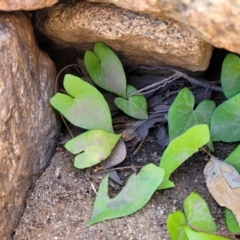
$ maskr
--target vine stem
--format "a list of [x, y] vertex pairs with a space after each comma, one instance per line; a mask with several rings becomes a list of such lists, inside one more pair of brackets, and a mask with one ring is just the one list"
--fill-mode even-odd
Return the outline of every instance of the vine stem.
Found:
[[[82, 71], [81, 67], [77, 64], [71, 64], [69, 65], [68, 65], [61, 69], [57, 75], [55, 81], [55, 94], [56, 94], [58, 90], [57, 91], [58, 87], [58, 80], [62, 72], [70, 67], [78, 67], [81, 71], [82, 73]], [[60, 113], [61, 118], [69, 133], [71, 137], [71, 138], [75, 138], [74, 137], [68, 125], [67, 124], [65, 119], [63, 115], [61, 114]]]
[[55, 81], [55, 94], [56, 94], [58, 90], [57, 91], [58, 85], [58, 80], [62, 72], [67, 69], [71, 67], [78, 67], [81, 71], [82, 73], [82, 71], [81, 67], [77, 64], [72, 64], [68, 65], [62, 68], [57, 75]]

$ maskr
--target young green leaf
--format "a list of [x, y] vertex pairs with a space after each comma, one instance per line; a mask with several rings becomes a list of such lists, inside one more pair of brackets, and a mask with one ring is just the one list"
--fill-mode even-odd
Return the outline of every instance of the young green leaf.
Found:
[[240, 156], [239, 158], [240, 154], [240, 145], [238, 145], [234, 150], [224, 161], [229, 164], [231, 164], [239, 173], [240, 171]]
[[77, 168], [82, 169], [95, 165], [106, 159], [111, 153], [112, 150], [120, 138], [122, 134], [114, 134], [101, 130], [90, 130], [86, 132], [85, 132], [78, 136], [72, 139], [65, 144], [65, 148], [74, 154], [78, 154], [75, 158], [74, 162], [74, 166]]
[[199, 104], [195, 110], [193, 110], [195, 102], [194, 96], [189, 89], [185, 87], [178, 94], [176, 98], [171, 106], [169, 110], [168, 116], [169, 128], [169, 133], [170, 141], [184, 133], [187, 130], [194, 125], [205, 124], [209, 125], [211, 116], [216, 106], [215, 102], [210, 100], [204, 100]]
[[176, 138], [172, 141], [170, 143], [164, 152], [160, 162], [159, 166], [165, 170], [165, 174], [164, 179], [158, 189], [163, 189], [170, 188], [175, 186], [173, 182], [169, 180], [169, 176], [186, 160], [194, 153], [198, 151], [200, 147], [204, 145], [209, 142], [210, 136], [208, 127], [205, 123], [201, 125], [197, 125], [192, 127], [183, 134]]
[[[118, 97], [114, 99], [114, 102], [118, 108], [120, 108], [123, 112], [132, 117], [138, 119], [146, 119], [148, 118], [147, 109], [147, 102], [144, 96], [142, 95], [136, 95], [128, 97], [128, 100]], [[136, 91], [136, 90], [133, 86], [127, 85], [127, 95], [128, 95]]]
[[193, 226], [203, 230], [205, 231], [216, 232], [217, 228], [213, 218], [205, 201], [200, 195], [194, 192], [192, 192], [184, 201], [184, 211], [186, 216], [187, 222]]
[[158, 167], [153, 164], [145, 165], [137, 175], [133, 174], [129, 179], [126, 186], [122, 190], [115, 198], [111, 199], [108, 196], [108, 176], [105, 176], [100, 185], [99, 190], [97, 196], [95, 200], [93, 212], [91, 218], [87, 224], [88, 227], [93, 224], [104, 220], [116, 218], [126, 216], [131, 214], [135, 212], [144, 206], [149, 200], [156, 189], [163, 179], [164, 175], [164, 170]]
[[225, 213], [226, 223], [228, 230], [232, 233], [238, 233], [239, 235], [240, 231], [240, 227], [236, 219], [231, 210], [230, 210], [226, 208], [225, 209]]
[[99, 129], [104, 130], [109, 132], [113, 132], [112, 124], [112, 120], [109, 108], [107, 103], [101, 93], [95, 88], [88, 83], [77, 77], [69, 74], [66, 74], [64, 80], [64, 86], [69, 95], [58, 93], [51, 98], [50, 101], [51, 105], [55, 108], [68, 120], [74, 125], [86, 129]]
[[240, 58], [235, 54], [229, 53], [225, 58], [223, 62], [221, 76], [221, 84], [225, 95], [228, 99], [234, 96], [239, 93], [240, 93]]
[[186, 220], [184, 215], [181, 211], [177, 211], [173, 213], [168, 215], [167, 222], [167, 229], [169, 234], [171, 238], [171, 240], [188, 240], [188, 239], [183, 227], [186, 226]]
[[203, 232], [201, 232], [194, 230], [191, 228], [187, 226], [185, 226], [184, 229], [187, 236], [189, 240], [229, 240], [229, 238], [227, 238], [220, 236], [216, 235]]
[[240, 94], [238, 94], [224, 102], [217, 107], [213, 113], [211, 117], [210, 132], [211, 130], [211, 137], [213, 141], [235, 142], [240, 140]]
[[90, 76], [96, 84], [107, 91], [115, 93], [120, 96], [126, 98], [126, 78], [122, 64], [119, 59], [113, 51], [104, 44], [100, 42], [96, 42], [94, 48], [94, 52], [86, 51], [84, 58], [85, 64]]

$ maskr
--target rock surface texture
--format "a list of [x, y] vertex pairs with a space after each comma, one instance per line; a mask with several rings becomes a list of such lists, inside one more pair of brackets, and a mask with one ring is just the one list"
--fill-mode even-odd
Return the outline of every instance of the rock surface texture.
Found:
[[125, 66], [131, 67], [139, 65], [147, 65], [151, 66], [162, 65], [169, 65], [186, 69], [193, 71], [204, 71], [208, 66], [212, 51], [212, 46], [199, 38], [187, 30], [180, 24], [165, 17], [158, 19], [145, 14], [140, 14], [119, 8], [112, 4], [83, 2], [78, 3], [58, 4], [50, 8], [39, 11], [36, 17], [35, 27], [38, 32], [50, 39], [54, 48], [63, 49], [72, 48], [76, 49], [79, 53], [84, 53], [85, 51], [93, 48], [93, 43], [97, 41], [102, 41], [113, 49], [118, 55]]
[[0, 3], [0, 10], [4, 11], [8, 11], [25, 10], [34, 10], [46, 7], [49, 7], [56, 3], [59, 0], [1, 0]]
[[190, 30], [208, 42], [219, 48], [223, 48], [240, 54], [240, 40], [239, 36], [240, 26], [240, 0], [232, 1], [221, 0], [217, 1], [213, 0], [203, 0], [199, 1], [195, 0], [191, 1], [181, 0], [145, 0], [141, 1], [135, 0], [98, 0], [98, 2], [106, 2], [113, 3], [119, 6], [133, 11], [150, 14], [161, 19], [163, 14], [164, 15], [184, 24]]
[[55, 141], [58, 135], [59, 127], [54, 113], [49, 103], [49, 99], [54, 93], [54, 82], [56, 75], [56, 71], [53, 62], [49, 59], [48, 55], [40, 51], [37, 46], [34, 38], [32, 25], [26, 16], [20, 12], [13, 13], [1, 13], [0, 18], [0, 50], [1, 54], [0, 63], [0, 150], [1, 155], [0, 160], [1, 167], [0, 172], [0, 240], [11, 239], [11, 232], [17, 225], [24, 208], [28, 190], [33, 187], [37, 179], [47, 166], [54, 151], [55, 147]]

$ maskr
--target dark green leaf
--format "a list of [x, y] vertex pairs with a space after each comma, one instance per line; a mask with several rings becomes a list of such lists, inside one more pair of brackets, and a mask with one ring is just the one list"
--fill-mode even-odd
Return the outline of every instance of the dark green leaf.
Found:
[[175, 211], [177, 212], [168, 215], [167, 222], [167, 226], [168, 232], [171, 238], [171, 240], [188, 240], [188, 239], [183, 227], [186, 226], [186, 220], [184, 214], [180, 211]]
[[205, 124], [210, 125], [210, 118], [216, 106], [215, 102], [208, 100], [204, 100], [199, 104], [195, 110], [193, 110], [195, 102], [194, 96], [189, 89], [185, 87], [179, 93], [171, 106], [169, 110], [168, 116], [169, 128], [169, 133], [170, 141], [184, 133], [188, 129], [194, 125]]
[[107, 103], [101, 93], [95, 88], [88, 83], [77, 77], [69, 74], [66, 74], [64, 80], [64, 86], [66, 90], [70, 96], [66, 95], [67, 94], [58, 93], [51, 98], [50, 101], [51, 105], [55, 108], [68, 120], [74, 125], [86, 129], [101, 129], [109, 132], [113, 132], [112, 124], [112, 120], [109, 108]]
[[[144, 96], [142, 95], [136, 95], [128, 97], [128, 100], [126, 100], [122, 98], [119, 97], [114, 99], [114, 102], [118, 108], [120, 108], [123, 112], [132, 117], [138, 119], [146, 119], [148, 118], [147, 109], [147, 102]], [[128, 95], [136, 91], [136, 90], [133, 86], [127, 85], [127, 93]]]
[[111, 153], [112, 150], [120, 138], [122, 134], [114, 134], [101, 130], [90, 130], [86, 132], [85, 132], [78, 136], [72, 139], [65, 144], [65, 148], [74, 154], [78, 154], [75, 158], [74, 162], [74, 166], [77, 168], [82, 169], [95, 165], [106, 159]]
[[240, 231], [240, 227], [236, 219], [231, 210], [230, 210], [226, 208], [225, 209], [225, 213], [226, 223], [228, 230], [232, 233], [238, 233], [239, 235]]
[[225, 162], [231, 164], [239, 173], [240, 171], [240, 145], [238, 145], [230, 155], [224, 160]]
[[204, 231], [216, 232], [217, 228], [213, 218], [205, 201], [200, 195], [194, 192], [192, 192], [184, 201], [184, 211], [186, 216], [187, 222], [193, 226], [203, 230]]
[[234, 96], [239, 93], [240, 93], [240, 59], [237, 55], [230, 53], [225, 58], [223, 62], [221, 76], [221, 82], [223, 90], [224, 93], [227, 98], [230, 98]]
[[126, 186], [122, 190], [115, 198], [111, 199], [108, 196], [108, 175], [103, 179], [99, 187], [99, 191], [95, 200], [93, 212], [91, 218], [87, 224], [88, 227], [93, 224], [104, 220], [116, 218], [126, 216], [131, 214], [135, 212], [144, 206], [149, 200], [156, 189], [163, 179], [164, 175], [164, 170], [158, 167], [153, 164], [145, 165], [137, 175], [133, 174], [129, 179]]
[[174, 187], [174, 183], [169, 180], [171, 173], [175, 171], [178, 167], [194, 153], [198, 151], [200, 147], [204, 145], [209, 142], [210, 136], [208, 127], [205, 123], [201, 125], [197, 125], [192, 127], [183, 134], [176, 138], [172, 141], [170, 143], [164, 152], [160, 162], [159, 166], [165, 170], [165, 174], [164, 179], [158, 189], [164, 189]]
[[85, 54], [84, 59], [85, 64], [90, 76], [97, 85], [110, 92], [116, 93], [122, 97], [126, 98], [126, 78], [122, 64], [119, 59], [113, 51], [104, 44], [100, 42], [97, 42], [94, 47], [94, 53], [88, 50]]
[[211, 119], [211, 127], [210, 129], [211, 133], [211, 137], [213, 141], [235, 142], [240, 140], [240, 94], [238, 94], [224, 102], [217, 107], [213, 113]]

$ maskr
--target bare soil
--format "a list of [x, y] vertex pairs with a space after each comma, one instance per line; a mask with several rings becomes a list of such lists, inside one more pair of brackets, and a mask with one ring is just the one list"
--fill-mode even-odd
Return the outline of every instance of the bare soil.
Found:
[[[14, 236], [14, 240], [34, 240], [42, 239], [75, 240], [85, 239], [114, 240], [142, 240], [146, 239], [151, 240], [168, 240], [169, 238], [166, 228], [166, 220], [169, 213], [182, 209], [184, 199], [193, 191], [200, 193], [208, 203], [211, 212], [217, 223], [219, 231], [226, 231], [223, 209], [218, 206], [209, 193], [206, 186], [203, 174], [203, 170], [206, 163], [206, 154], [202, 152], [196, 154], [188, 160], [178, 169], [173, 173], [172, 178], [176, 185], [174, 188], [162, 191], [157, 191], [146, 206], [134, 214], [126, 217], [102, 222], [87, 228], [86, 224], [90, 217], [95, 197], [95, 193], [91, 185], [91, 182], [97, 190], [103, 175], [95, 175], [90, 178], [86, 176], [85, 171], [77, 169], [73, 167], [73, 160], [74, 156], [66, 151], [63, 147], [58, 147], [50, 165], [42, 175], [39, 180], [35, 188], [27, 200], [27, 205]], [[125, 166], [136, 165], [134, 166], [144, 165], [150, 162], [158, 164], [163, 150], [154, 139], [150, 138], [143, 145], [135, 156], [130, 151], [123, 165]], [[216, 156], [223, 159], [234, 149], [234, 145], [218, 143], [215, 147]], [[110, 187], [110, 195], [115, 195], [122, 188], [117, 184], [111, 181], [109, 185]], [[130, 168], [118, 172], [122, 180], [126, 180], [133, 172]]]

